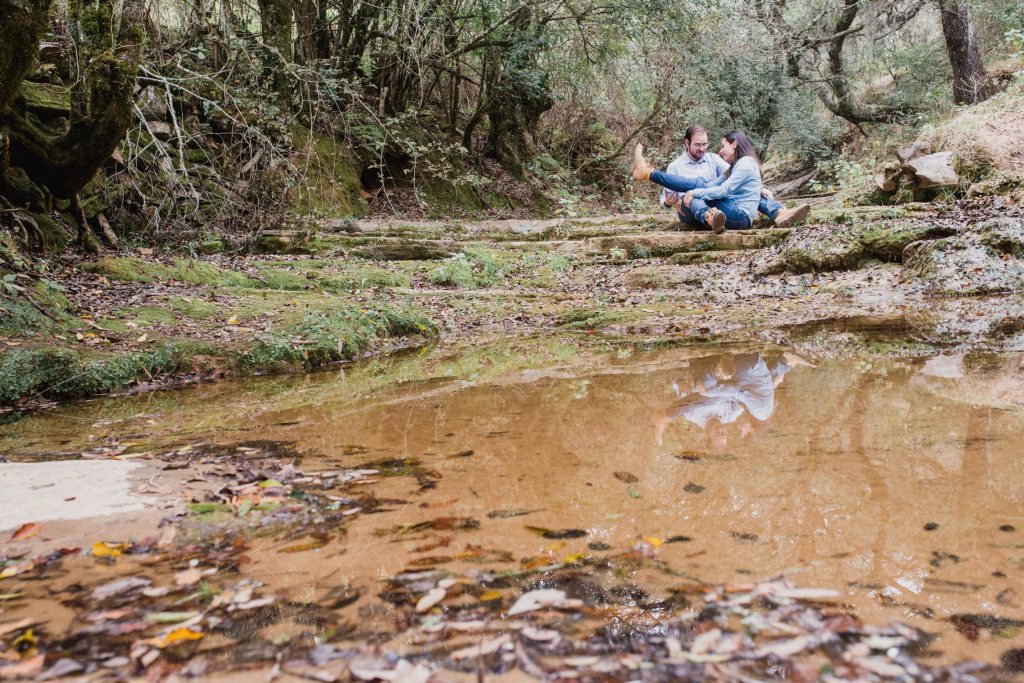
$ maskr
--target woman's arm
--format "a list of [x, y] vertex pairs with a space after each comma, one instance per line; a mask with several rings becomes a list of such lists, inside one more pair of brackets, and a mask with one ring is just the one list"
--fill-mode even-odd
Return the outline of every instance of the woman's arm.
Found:
[[693, 196], [707, 201], [720, 199], [732, 194], [736, 188], [740, 187], [754, 179], [759, 179], [760, 175], [755, 161], [749, 157], [745, 157], [736, 163], [730, 176], [720, 176], [705, 188], [699, 188], [693, 191]]

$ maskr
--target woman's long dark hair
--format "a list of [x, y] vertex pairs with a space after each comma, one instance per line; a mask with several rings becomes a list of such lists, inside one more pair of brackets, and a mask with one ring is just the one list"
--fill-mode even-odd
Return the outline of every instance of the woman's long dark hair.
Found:
[[727, 171], [727, 175], [730, 175], [733, 168], [738, 161], [744, 157], [752, 157], [759, 168], [760, 166], [760, 161], [753, 144], [750, 139], [743, 131], [737, 130], [733, 130], [728, 132], [723, 136], [728, 142], [736, 144], [736, 157]]

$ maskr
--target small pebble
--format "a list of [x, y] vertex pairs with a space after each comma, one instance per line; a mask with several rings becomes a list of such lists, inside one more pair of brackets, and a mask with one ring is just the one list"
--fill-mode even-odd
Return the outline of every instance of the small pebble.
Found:
[[1009, 524], [1004, 524], [999, 527], [999, 530], [1005, 532], [1012, 532], [1016, 530], [1014, 526]]
[[592, 542], [588, 544], [588, 548], [595, 551], [601, 551], [610, 549], [611, 546], [609, 544], [602, 542]]
[[939, 524], [934, 522], [928, 522], [923, 527], [925, 531], [933, 531], [939, 528]]
[[1006, 578], [1007, 574], [1002, 571], [998, 570], [992, 572], [992, 576], [998, 578]]

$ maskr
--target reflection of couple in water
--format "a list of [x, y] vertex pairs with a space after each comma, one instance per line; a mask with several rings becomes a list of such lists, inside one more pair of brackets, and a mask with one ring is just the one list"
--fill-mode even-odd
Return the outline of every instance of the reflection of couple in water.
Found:
[[702, 428], [711, 450], [722, 451], [728, 446], [728, 436], [726, 425], [736, 423], [742, 438], [749, 438], [759, 433], [774, 410], [775, 402], [775, 388], [783, 381], [785, 374], [797, 365], [814, 366], [797, 355], [788, 352], [767, 361], [759, 352], [705, 357], [689, 361], [689, 374], [671, 383], [678, 400], [668, 411], [661, 411], [655, 415], [655, 435], [658, 445], [662, 444], [664, 431], [673, 419], [680, 417]]

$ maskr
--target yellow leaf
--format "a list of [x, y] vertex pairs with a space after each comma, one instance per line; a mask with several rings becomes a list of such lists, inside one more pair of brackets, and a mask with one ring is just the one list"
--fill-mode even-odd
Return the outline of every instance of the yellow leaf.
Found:
[[586, 557], [586, 553], [574, 553], [566, 556], [564, 560], [564, 564], [572, 564], [581, 560]]
[[651, 536], [646, 536], [648, 537], [644, 537], [644, 541], [650, 545], [654, 547], [659, 547], [664, 544], [664, 540], [660, 538]]
[[181, 627], [170, 632], [162, 638], [153, 638], [150, 643], [159, 648], [165, 648], [181, 642], [194, 641], [203, 638], [204, 634], [190, 629], [186, 627]]
[[136, 340], [137, 343], [142, 343], [148, 340], [148, 333], [145, 333], [138, 338]]
[[116, 557], [121, 555], [131, 545], [128, 543], [119, 543], [97, 542], [92, 545], [91, 550], [91, 554], [96, 557]]
[[238, 324], [238, 320], [237, 316], [231, 316], [227, 321], [228, 326], [229, 325], [236, 325]]
[[563, 541], [559, 541], [559, 542], [551, 544], [545, 547], [545, 552], [551, 554], [557, 553], [560, 550], [567, 544]]
[[479, 597], [479, 602], [485, 602], [502, 599], [502, 595], [501, 591], [496, 590], [492, 590], [484, 593]]

